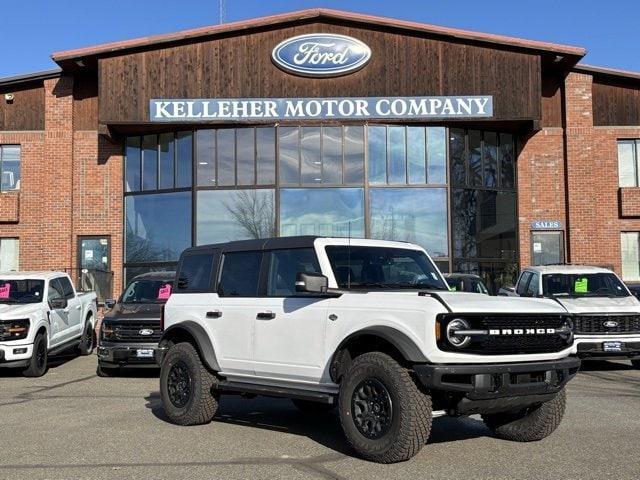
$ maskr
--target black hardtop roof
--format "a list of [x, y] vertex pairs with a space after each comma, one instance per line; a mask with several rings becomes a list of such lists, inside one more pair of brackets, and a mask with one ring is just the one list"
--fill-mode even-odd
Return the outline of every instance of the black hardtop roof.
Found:
[[148, 280], [162, 280], [173, 281], [175, 277], [176, 271], [152, 271], [135, 276], [131, 281]]
[[458, 278], [467, 278], [482, 279], [479, 275], [468, 273], [461, 273], [455, 272], [457, 273], [443, 273], [444, 278], [453, 278], [451, 279]]
[[203, 245], [186, 249], [183, 253], [194, 252], [202, 250], [218, 249], [224, 252], [241, 251], [256, 251], [276, 249], [301, 248], [310, 248], [314, 246], [314, 241], [319, 238], [324, 238], [319, 236], [295, 236], [291, 237], [277, 237], [261, 239], [243, 240], [214, 244]]

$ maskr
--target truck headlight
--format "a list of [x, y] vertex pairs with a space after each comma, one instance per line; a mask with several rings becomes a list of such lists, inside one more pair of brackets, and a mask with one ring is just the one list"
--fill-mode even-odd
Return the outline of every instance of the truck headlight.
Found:
[[457, 348], [463, 348], [470, 343], [471, 337], [467, 335], [462, 335], [456, 332], [462, 331], [466, 331], [470, 330], [470, 325], [466, 320], [457, 318], [451, 321], [447, 324], [446, 331], [446, 336], [449, 343], [453, 346]]
[[103, 322], [101, 326], [101, 333], [102, 339], [108, 340], [109, 339], [114, 335], [114, 330], [112, 326], [108, 323]]
[[10, 320], [0, 321], [0, 341], [9, 341], [25, 339], [28, 335], [30, 324], [30, 319], [18, 319], [16, 320]]

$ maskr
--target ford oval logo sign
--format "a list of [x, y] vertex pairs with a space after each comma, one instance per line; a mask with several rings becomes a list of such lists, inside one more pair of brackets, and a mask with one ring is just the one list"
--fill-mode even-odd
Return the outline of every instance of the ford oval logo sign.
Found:
[[619, 323], [616, 321], [612, 320], [608, 320], [603, 323], [604, 326], [608, 328], [615, 328], [619, 326]]
[[154, 330], [150, 329], [141, 329], [139, 332], [140, 335], [144, 336], [148, 336], [153, 334], [154, 332]]
[[272, 61], [283, 70], [298, 75], [312, 77], [329, 77], [343, 75], [356, 71], [365, 66], [371, 57], [371, 51], [369, 47], [359, 40], [348, 36], [335, 34], [307, 34], [290, 38], [277, 45], [272, 52]]

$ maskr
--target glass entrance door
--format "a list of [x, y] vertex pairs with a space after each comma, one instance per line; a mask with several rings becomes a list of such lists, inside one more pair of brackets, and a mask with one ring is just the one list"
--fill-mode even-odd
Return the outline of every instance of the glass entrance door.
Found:
[[540, 265], [561, 264], [565, 262], [563, 232], [559, 231], [547, 231], [543, 232], [532, 232], [532, 265]]
[[112, 296], [112, 283], [113, 273], [110, 268], [110, 240], [108, 236], [90, 236], [85, 237], [79, 237], [78, 254], [78, 272], [75, 276], [78, 290], [92, 290], [96, 291], [99, 303]]

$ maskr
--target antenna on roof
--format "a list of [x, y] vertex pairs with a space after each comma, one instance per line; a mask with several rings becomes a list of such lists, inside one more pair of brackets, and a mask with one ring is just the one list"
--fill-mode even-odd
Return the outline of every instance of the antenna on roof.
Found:
[[223, 24], [225, 20], [226, 9], [225, 4], [225, 0], [219, 0], [219, 24]]
[[350, 290], [351, 284], [351, 221], [349, 221], [348, 224], [348, 271], [347, 286], [348, 290]]

